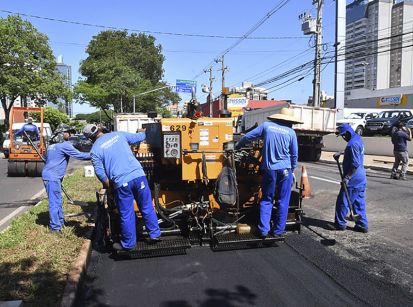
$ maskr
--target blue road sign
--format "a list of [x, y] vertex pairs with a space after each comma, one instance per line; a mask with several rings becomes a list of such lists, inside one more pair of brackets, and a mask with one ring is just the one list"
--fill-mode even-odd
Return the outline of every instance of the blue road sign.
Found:
[[185, 80], [177, 79], [176, 82], [176, 92], [187, 93], [192, 93], [192, 92], [193, 87], [195, 92], [196, 90], [196, 81], [190, 80]]

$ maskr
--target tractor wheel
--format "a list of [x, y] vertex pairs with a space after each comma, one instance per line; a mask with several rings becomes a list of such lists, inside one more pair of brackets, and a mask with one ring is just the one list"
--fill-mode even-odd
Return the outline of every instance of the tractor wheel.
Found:
[[37, 163], [34, 161], [28, 161], [27, 164], [27, 173], [29, 177], [37, 177]]

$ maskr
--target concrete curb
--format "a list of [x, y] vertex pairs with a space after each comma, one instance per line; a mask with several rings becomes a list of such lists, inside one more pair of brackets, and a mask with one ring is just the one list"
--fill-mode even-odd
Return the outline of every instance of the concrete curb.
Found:
[[75, 261], [73, 262], [71, 270], [69, 272], [67, 282], [64, 291], [60, 306], [63, 307], [70, 307], [74, 304], [77, 294], [80, 285], [84, 277], [90, 257], [91, 253], [91, 248], [92, 244], [90, 239], [86, 239], [83, 244], [81, 249], [79, 255]]
[[[385, 171], [389, 171], [390, 174], [391, 170], [391, 167], [383, 167], [379, 166], [365, 165], [365, 168], [368, 168], [374, 170]], [[319, 162], [321, 162], [329, 164], [336, 164], [336, 162], [334, 161], [322, 159], [320, 159]], [[410, 175], [413, 175], [413, 171], [409, 170], [408, 169], [406, 173]]]

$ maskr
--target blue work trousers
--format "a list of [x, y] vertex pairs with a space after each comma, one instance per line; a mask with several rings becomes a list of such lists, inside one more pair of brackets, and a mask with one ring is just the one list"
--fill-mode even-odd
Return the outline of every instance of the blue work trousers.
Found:
[[[362, 187], [354, 188], [348, 188], [350, 200], [353, 205], [354, 210], [354, 214], [359, 214], [361, 217], [360, 221], [355, 222], [356, 225], [367, 230], [368, 228], [368, 223], [366, 214], [365, 191], [366, 187], [364, 184]], [[346, 228], [346, 217], [349, 211], [349, 207], [346, 195], [343, 188], [341, 188], [336, 200], [335, 219], [335, 225], [343, 229]]]
[[61, 229], [64, 225], [64, 214], [62, 204], [63, 202], [61, 193], [62, 191], [61, 185], [61, 181], [54, 181], [44, 180], [44, 185], [48, 196], [49, 210], [49, 220], [50, 218], [49, 226], [51, 230], [56, 231]]
[[161, 234], [156, 213], [153, 207], [151, 193], [146, 177], [147, 176], [141, 176], [130, 181], [115, 190], [115, 199], [119, 210], [121, 231], [121, 246], [126, 249], [131, 249], [135, 247], [137, 242], [136, 237], [136, 228], [134, 206], [134, 200], [136, 200], [139, 209], [150, 237], [153, 238], [159, 237]]
[[272, 213], [273, 203], [276, 187], [278, 191], [278, 209], [274, 221], [274, 228], [271, 232], [278, 235], [283, 233], [285, 229], [290, 199], [293, 178], [291, 169], [274, 170], [262, 169], [261, 171], [263, 176], [262, 187], [262, 198], [260, 202], [260, 221], [258, 227], [262, 235], [267, 235], [270, 231], [270, 222]]

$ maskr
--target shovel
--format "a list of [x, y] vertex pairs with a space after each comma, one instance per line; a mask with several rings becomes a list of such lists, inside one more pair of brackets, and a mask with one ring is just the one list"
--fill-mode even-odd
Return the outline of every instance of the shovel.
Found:
[[354, 208], [352, 203], [351, 202], [349, 194], [347, 185], [344, 181], [344, 177], [342, 169], [340, 163], [339, 164], [340, 153], [337, 153], [333, 155], [334, 159], [336, 160], [340, 175], [341, 179], [342, 188], [343, 188], [349, 207], [350, 215], [350, 220], [357, 222], [361, 220], [361, 218], [360, 214], [354, 214]]
[[[64, 188], [62, 184], [61, 187], [61, 188], [66, 197], [67, 197], [69, 204], [73, 205], [82, 206], [86, 206], [90, 205], [86, 202], [80, 201], [74, 201]], [[46, 163], [46, 161], [45, 159], [39, 151], [29, 136], [26, 132], [27, 131], [23, 131], [23, 132], [27, 138], [30, 144], [31, 145], [42, 160], [42, 161]]]

